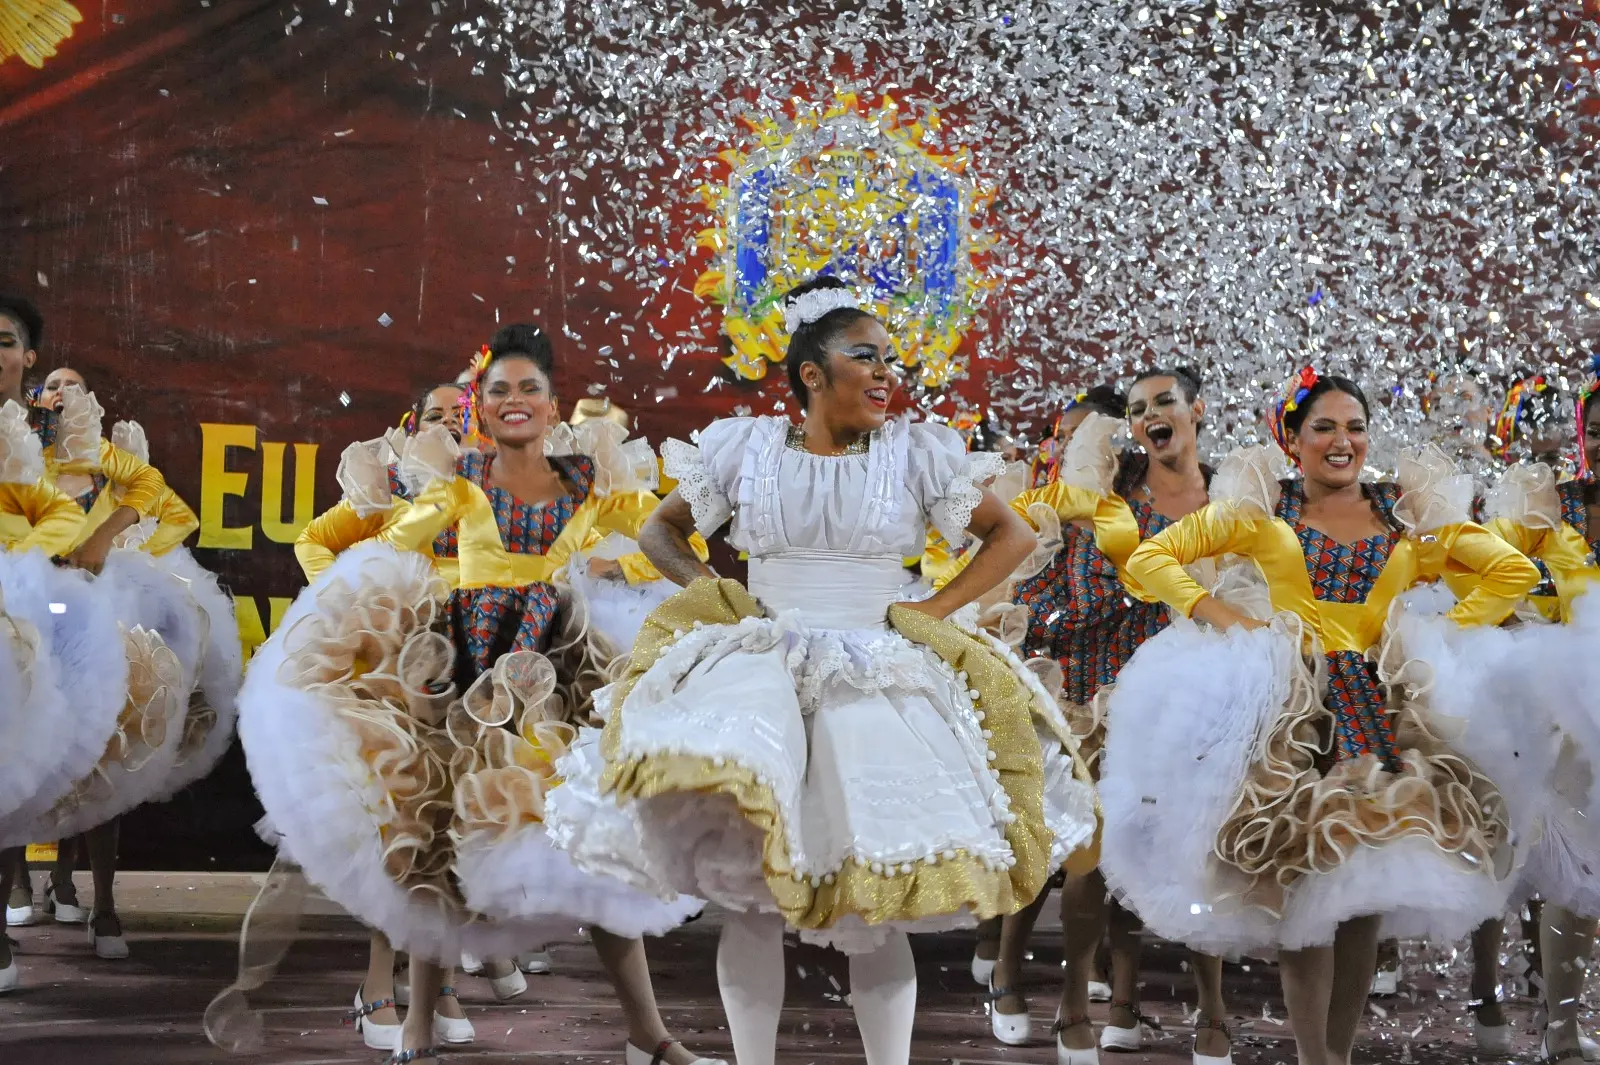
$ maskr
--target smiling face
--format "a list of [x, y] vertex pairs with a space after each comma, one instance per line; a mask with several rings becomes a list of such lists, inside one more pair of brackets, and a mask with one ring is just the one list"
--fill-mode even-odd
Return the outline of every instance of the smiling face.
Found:
[[1291, 453], [1296, 455], [1307, 480], [1316, 482], [1328, 489], [1346, 488], [1357, 481], [1364, 466], [1368, 449], [1368, 419], [1358, 399], [1344, 392], [1333, 390], [1324, 393], [1313, 402], [1299, 430], [1288, 434]]
[[1170, 376], [1158, 376], [1141, 380], [1132, 387], [1128, 400], [1128, 419], [1134, 439], [1154, 459], [1188, 453], [1194, 449], [1200, 419], [1204, 411], [1203, 402], [1198, 399], [1188, 400], [1178, 380]]
[[481, 402], [484, 430], [497, 445], [513, 447], [529, 445], [541, 440], [555, 419], [556, 409], [550, 379], [534, 361], [523, 356], [513, 355], [500, 358], [492, 363], [484, 377]]
[[48, 375], [36, 401], [36, 406], [59, 412], [63, 405], [63, 394], [66, 388], [74, 387], [87, 392], [87, 386], [85, 380], [77, 371], [70, 368], [62, 367], [53, 371]]
[[0, 314], [0, 398], [20, 395], [25, 374], [34, 364], [37, 358], [23, 324], [9, 315]]
[[419, 429], [438, 424], [444, 424], [453, 437], [459, 442], [461, 438], [461, 419], [458, 414], [460, 401], [465, 389], [458, 386], [448, 385], [436, 388], [427, 395], [422, 404], [419, 420]]
[[887, 419], [889, 406], [901, 383], [898, 367], [898, 357], [884, 327], [874, 318], [862, 317], [840, 331], [833, 339], [826, 354], [826, 368], [809, 362], [800, 371], [809, 396], [808, 412], [816, 414], [838, 429], [866, 434], [881, 428]]

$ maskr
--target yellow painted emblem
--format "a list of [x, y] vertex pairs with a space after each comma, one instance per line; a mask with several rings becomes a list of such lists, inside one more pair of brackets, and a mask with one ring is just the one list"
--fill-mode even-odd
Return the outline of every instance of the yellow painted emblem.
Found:
[[759, 380], [787, 351], [780, 296], [791, 287], [822, 272], [837, 275], [856, 290], [864, 305], [885, 322], [904, 364], [916, 367], [925, 386], [942, 386], [963, 369], [956, 352], [993, 283], [985, 274], [985, 254], [992, 244], [977, 222], [993, 195], [969, 174], [970, 152], [964, 147], [943, 155], [929, 148], [930, 136], [940, 128], [936, 111], [913, 122], [902, 117], [900, 106], [887, 95], [875, 111], [867, 111], [854, 94], [840, 94], [826, 107], [800, 111], [793, 122], [746, 118], [753, 143], [720, 153], [727, 177], [698, 190], [719, 223], [699, 234], [698, 243], [714, 260], [696, 281], [696, 296], [724, 308], [723, 328], [732, 350], [723, 360], [742, 377]]
[[14, 55], [33, 68], [42, 68], [44, 62], [56, 55], [56, 46], [73, 35], [75, 25], [83, 20], [82, 14], [74, 5], [63, 0], [0, 0], [0, 63]]

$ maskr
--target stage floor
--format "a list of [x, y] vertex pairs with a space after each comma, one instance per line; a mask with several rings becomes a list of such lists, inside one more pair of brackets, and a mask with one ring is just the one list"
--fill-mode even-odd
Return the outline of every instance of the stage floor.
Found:
[[[14, 929], [24, 981], [21, 991], [0, 999], [0, 1063], [7, 1065], [314, 1065], [379, 1061], [341, 1021], [365, 968], [365, 934], [322, 902], [276, 980], [251, 1000], [265, 1011], [265, 1047], [254, 1053], [230, 1055], [208, 1045], [199, 1025], [206, 1003], [234, 975], [239, 918], [253, 893], [254, 878], [242, 875], [130, 874], [119, 879], [119, 903], [133, 953], [128, 961], [95, 960], [80, 927], [49, 925]], [[449, 1052], [446, 1061], [621, 1062], [622, 1018], [592, 951], [576, 927], [555, 923], [549, 928], [555, 973], [529, 977], [529, 989], [517, 1002], [495, 1004], [485, 981], [467, 976], [456, 981], [479, 1036], [474, 1045]], [[1027, 979], [1039, 1039], [1036, 1046], [1005, 1049], [989, 1037], [983, 995], [968, 975], [971, 935], [953, 934], [915, 938], [921, 997], [913, 1059], [918, 1064], [1052, 1063], [1048, 1029], [1057, 991], [1058, 924], [1042, 921]], [[1472, 1041], [1464, 957], [1409, 953], [1403, 997], [1374, 1002], [1355, 1062], [1422, 1063], [1509, 1060], [1478, 1054]], [[863, 1060], [848, 1002], [844, 959], [798, 946], [789, 951], [789, 1000], [779, 1041], [783, 1065], [830, 1065]], [[701, 1053], [731, 1055], [714, 982], [715, 914], [649, 945], [657, 993], [671, 1031]], [[1239, 1065], [1291, 1062], [1294, 1057], [1273, 966], [1252, 962], [1226, 967], [1226, 985]], [[1188, 1021], [1194, 998], [1181, 949], [1153, 942], [1146, 950], [1144, 1007], [1165, 1029], [1143, 1052], [1102, 1058], [1111, 1065], [1177, 1065], [1190, 1059]], [[1538, 1051], [1531, 1002], [1507, 1004], [1516, 1027], [1516, 1059], [1531, 1061]], [[1094, 1007], [1095, 1021], [1104, 1022], [1106, 1006]]]

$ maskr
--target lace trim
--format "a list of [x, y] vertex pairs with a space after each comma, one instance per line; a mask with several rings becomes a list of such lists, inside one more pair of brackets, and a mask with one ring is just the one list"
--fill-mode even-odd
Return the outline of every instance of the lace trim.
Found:
[[364, 518], [386, 512], [392, 504], [389, 471], [390, 445], [387, 439], [380, 438], [372, 440], [352, 443], [343, 451], [336, 473], [336, 480], [343, 492], [343, 498], [359, 517]]
[[[904, 417], [888, 421], [871, 439], [868, 457], [868, 475], [864, 511], [860, 519], [859, 532], [862, 549], [870, 553], [895, 553], [891, 539], [895, 526], [899, 519], [903, 488], [907, 480], [910, 422]], [[951, 540], [952, 547], [961, 541]]]
[[983, 490], [979, 486], [997, 478], [1005, 472], [1004, 460], [998, 455], [980, 452], [967, 455], [963, 467], [948, 485], [942, 498], [930, 510], [930, 520], [954, 550], [965, 544], [968, 538], [967, 530], [974, 512], [983, 499]]
[[677, 481], [677, 492], [690, 506], [698, 530], [708, 538], [729, 521], [733, 513], [732, 504], [712, 478], [700, 449], [694, 445], [675, 439], [668, 439], [663, 444], [661, 451], [667, 476]]
[[1471, 521], [1474, 487], [1471, 477], [1458, 471], [1451, 459], [1434, 444], [1402, 454], [1396, 479], [1402, 493], [1392, 509], [1393, 518], [1412, 536], [1426, 535], [1444, 526]]
[[1114, 440], [1123, 427], [1123, 421], [1092, 411], [1084, 419], [1064, 450], [1060, 465], [1059, 481], [1070, 486], [1086, 489], [1104, 497], [1112, 495], [1118, 461]]
[[67, 387], [62, 394], [62, 403], [54, 445], [56, 461], [60, 463], [87, 463], [98, 469], [101, 463], [102, 426], [104, 411], [93, 394], [76, 387]]
[[1562, 503], [1555, 473], [1545, 463], [1514, 465], [1506, 470], [1487, 494], [1485, 511], [1488, 517], [1502, 519], [1523, 527], [1546, 530], [1559, 528], [1562, 521]]
[[17, 484], [34, 484], [44, 477], [45, 467], [40, 440], [30, 427], [25, 409], [14, 401], [7, 401], [0, 409], [0, 483]]
[[150, 450], [147, 435], [141, 424], [135, 421], [119, 421], [114, 424], [110, 438], [113, 446], [133, 456], [142, 462], [148, 464], [150, 460]]

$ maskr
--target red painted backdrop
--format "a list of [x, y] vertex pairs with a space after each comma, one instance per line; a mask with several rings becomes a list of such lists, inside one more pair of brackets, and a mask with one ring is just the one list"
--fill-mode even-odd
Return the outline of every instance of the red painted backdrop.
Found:
[[[290, 551], [297, 499], [320, 510], [339, 497], [333, 474], [340, 449], [391, 424], [419, 387], [454, 375], [500, 322], [532, 319], [561, 339], [559, 390], [574, 397], [596, 382], [638, 415], [639, 429], [657, 443], [760, 396], [761, 386], [731, 381], [708, 392], [706, 383], [723, 375], [714, 341], [663, 371], [648, 326], [670, 334], [687, 323], [646, 313], [647, 294], [587, 263], [547, 225], [548, 211], [515, 165], [524, 150], [498, 131], [492, 112], [508, 106], [501, 85], [441, 44], [400, 61], [392, 53], [432, 21], [428, 4], [396, 4], [394, 27], [313, 4], [290, 35], [291, 5], [251, 0], [99, 0], [78, 4], [86, 19], [41, 70], [11, 59], [0, 64], [0, 286], [34, 296], [48, 317], [40, 370], [68, 364], [82, 371], [112, 418], [137, 418], [149, 429], [153, 460], [206, 521], [197, 554], [238, 596], [245, 628], [263, 627], [304, 582]], [[173, 803], [134, 814], [123, 837], [130, 865], [252, 865], [266, 858], [245, 831], [253, 810], [238, 751], [216, 776]], [[567, 195], [605, 196], [593, 176]]]

